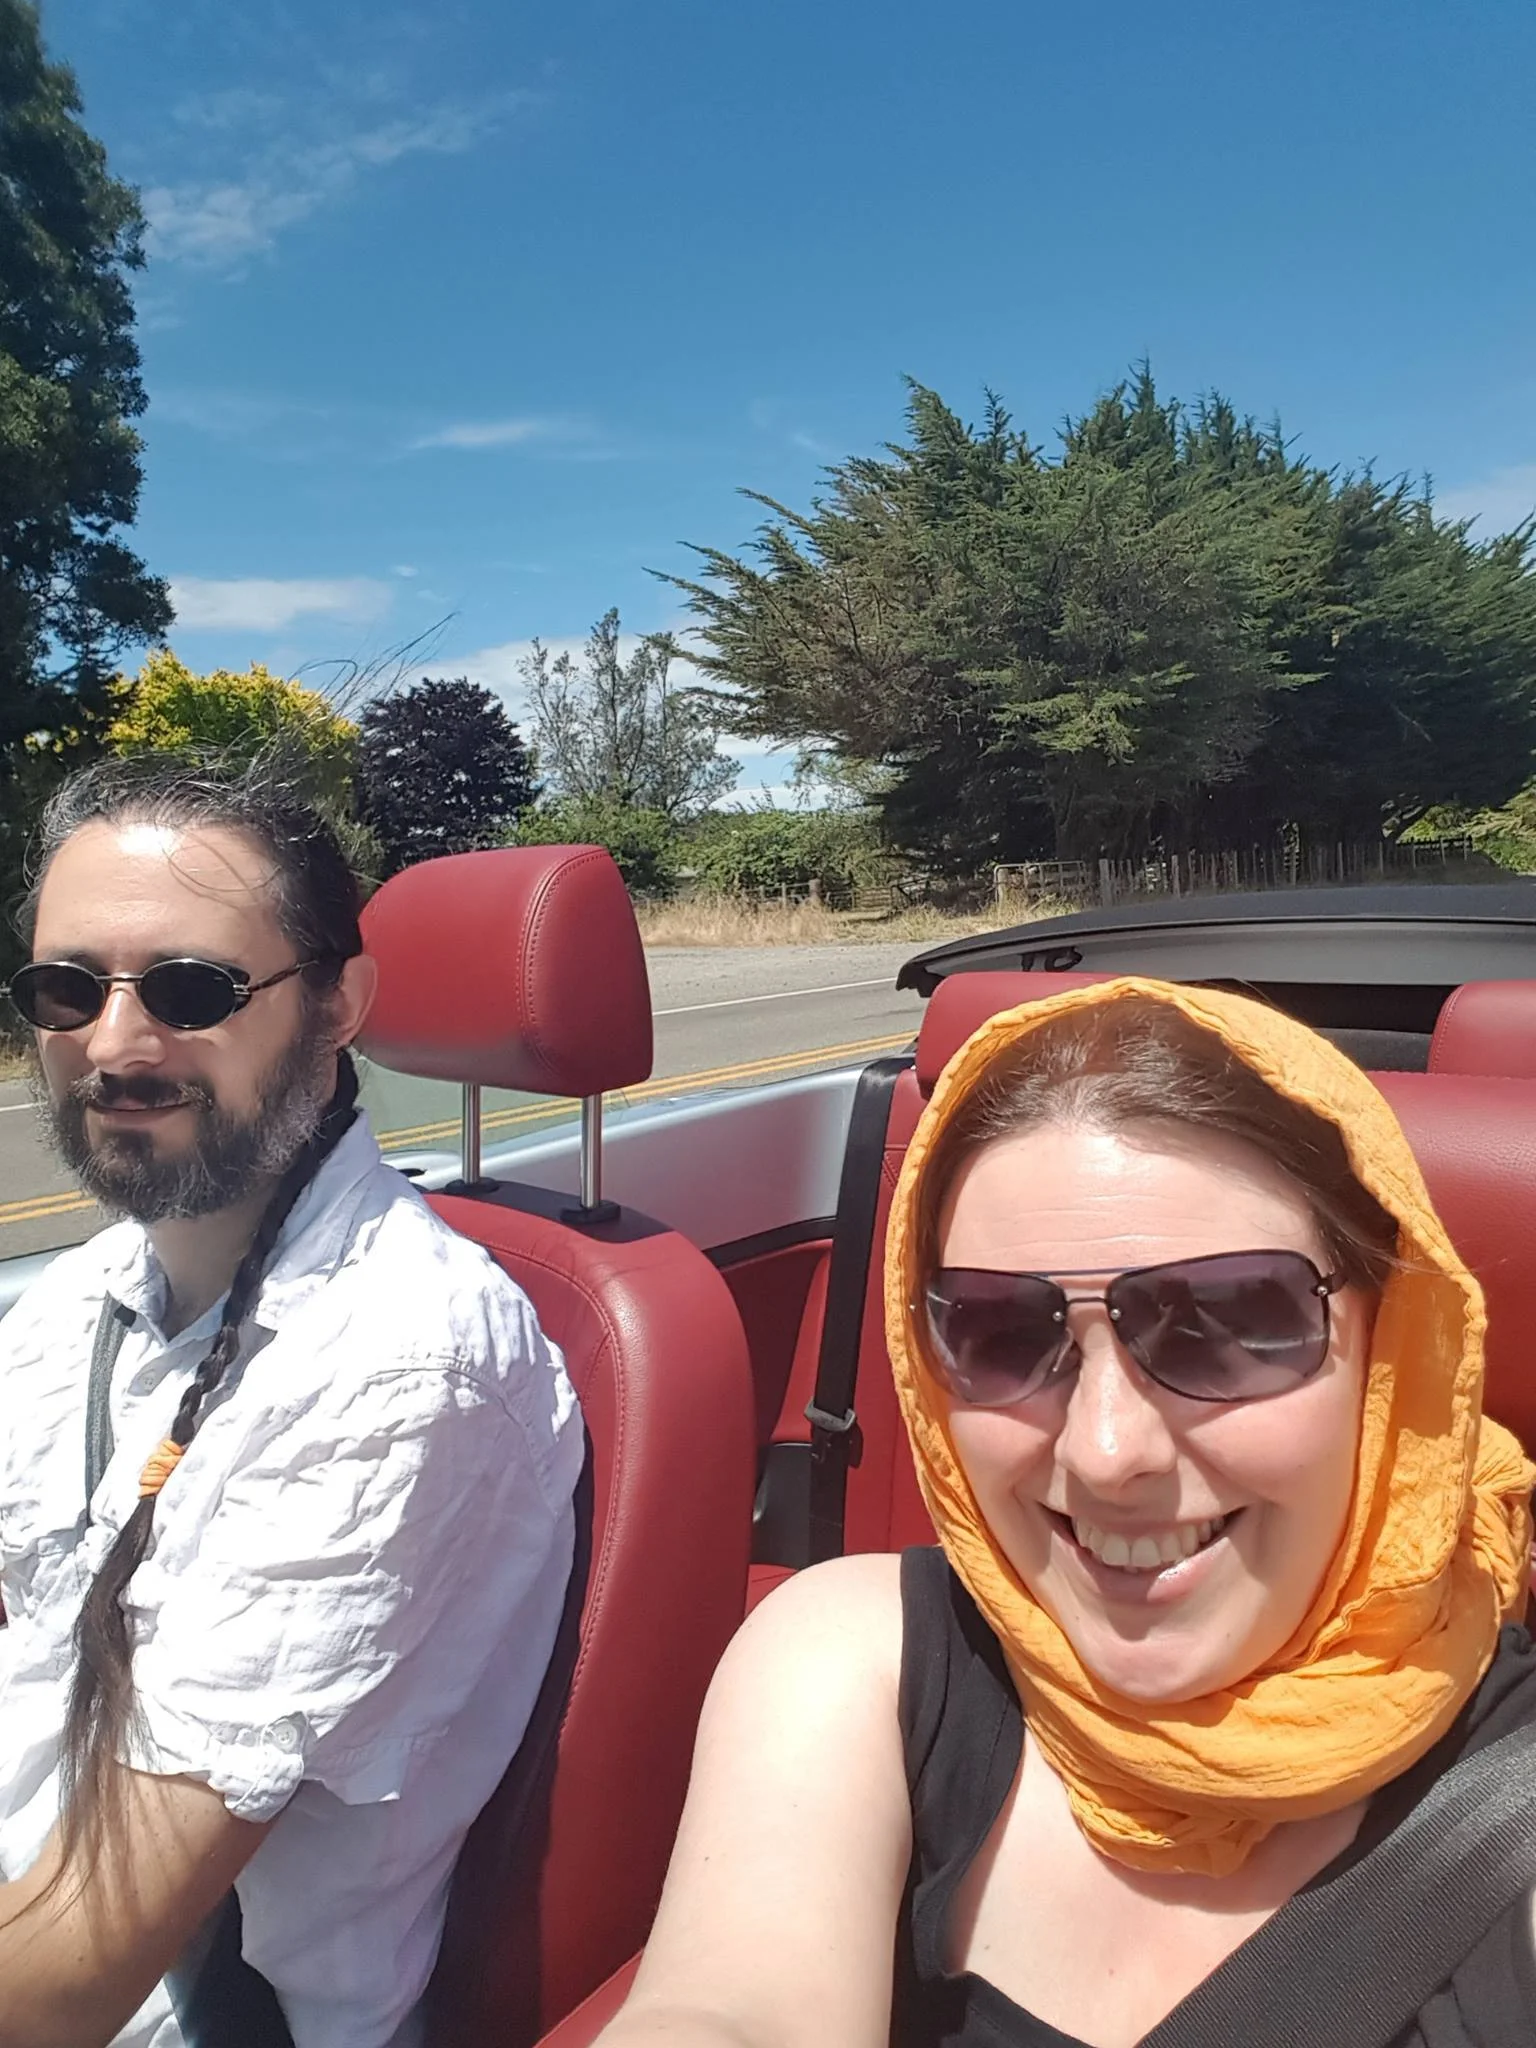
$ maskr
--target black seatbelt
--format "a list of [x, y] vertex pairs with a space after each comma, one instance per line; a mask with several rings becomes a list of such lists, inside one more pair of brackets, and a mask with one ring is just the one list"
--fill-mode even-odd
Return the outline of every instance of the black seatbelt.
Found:
[[[292, 2038], [270, 1982], [244, 1960], [241, 1950], [241, 1915], [237, 1895], [232, 1888], [164, 1981], [186, 2048], [293, 2048]], [[108, 1294], [104, 1299], [93, 1343], [88, 1389], [85, 1440], [86, 1515], [115, 1448], [110, 1409], [112, 1373], [134, 1313]]]
[[892, 1096], [898, 1077], [914, 1065], [910, 1054], [873, 1060], [860, 1071], [852, 1103], [833, 1230], [827, 1292], [814, 1395], [805, 1412], [811, 1426], [809, 1562], [814, 1563], [842, 1554], [847, 1470], [853, 1454], [856, 1425], [854, 1397], [868, 1280], [877, 1220], [881, 1178]]
[[242, 1918], [237, 1895], [232, 1888], [164, 1981], [186, 2048], [294, 2048], [291, 2034], [272, 1985], [242, 1956]]
[[104, 1299], [94, 1338], [88, 1390], [85, 1448], [85, 1489], [87, 1512], [112, 1455], [114, 1443], [110, 1412], [111, 1375], [128, 1328], [133, 1320], [133, 1312], [108, 1294]]
[[1142, 2048], [1389, 2048], [1497, 1919], [1536, 1885], [1536, 1727], [1535, 1723], [1517, 1730], [1454, 1765], [1391, 1833], [1339, 1876], [1299, 1893], [1143, 2040]]

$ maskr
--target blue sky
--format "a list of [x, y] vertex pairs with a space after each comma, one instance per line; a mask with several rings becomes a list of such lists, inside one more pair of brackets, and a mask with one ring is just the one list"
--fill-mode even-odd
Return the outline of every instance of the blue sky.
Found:
[[[1431, 474], [1443, 509], [1503, 527], [1536, 506], [1536, 258], [1532, 179], [1536, 12], [1528, 0], [1287, 1], [963, 0], [560, 0], [43, 0], [44, 36], [80, 76], [89, 124], [146, 199], [152, 256], [138, 290], [149, 415], [139, 547], [176, 588], [175, 648], [198, 667], [262, 659], [289, 672], [367, 660], [436, 626], [431, 673], [473, 673], [515, 698], [518, 661], [530, 638], [575, 642], [609, 604], [637, 631], [679, 622], [677, 597], [647, 571], [688, 571], [687, 541], [736, 547], [755, 524], [743, 485], [803, 505], [826, 463], [899, 434], [905, 374], [973, 414], [990, 384], [1039, 441], [1146, 354], [1170, 394], [1221, 387], [1241, 408], [1280, 419], [1316, 461]], [[744, 758], [743, 790], [784, 782], [785, 758]]]

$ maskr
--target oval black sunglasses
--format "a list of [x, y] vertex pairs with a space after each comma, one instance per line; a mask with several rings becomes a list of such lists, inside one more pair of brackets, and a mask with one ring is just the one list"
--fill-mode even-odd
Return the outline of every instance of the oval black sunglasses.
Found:
[[99, 1018], [113, 986], [133, 986], [145, 1011], [161, 1025], [182, 1032], [212, 1029], [246, 1006], [254, 994], [278, 984], [319, 963], [318, 959], [301, 961], [257, 982], [217, 963], [191, 958], [164, 960], [137, 974], [101, 975], [74, 962], [37, 962], [20, 968], [3, 991], [27, 1023], [41, 1031], [66, 1032], [80, 1029]]

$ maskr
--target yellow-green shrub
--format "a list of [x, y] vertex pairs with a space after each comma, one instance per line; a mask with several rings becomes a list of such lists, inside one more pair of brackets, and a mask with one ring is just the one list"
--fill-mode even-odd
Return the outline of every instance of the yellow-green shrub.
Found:
[[137, 677], [119, 683], [119, 709], [105, 736], [108, 750], [122, 754], [162, 751], [239, 759], [279, 740], [302, 756], [314, 798], [339, 811], [349, 806], [356, 728], [323, 695], [254, 664], [244, 673], [221, 669], [200, 676], [165, 647], [150, 653]]

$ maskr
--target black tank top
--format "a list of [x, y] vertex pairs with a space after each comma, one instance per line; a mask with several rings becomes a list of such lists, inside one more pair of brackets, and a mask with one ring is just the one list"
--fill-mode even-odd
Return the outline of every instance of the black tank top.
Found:
[[[905, 1551], [901, 1563], [903, 1622], [900, 1715], [915, 1841], [897, 1943], [891, 2048], [1085, 2048], [1083, 2043], [1033, 2016], [976, 1974], [946, 1972], [946, 1935], [957, 1888], [1001, 1810], [1020, 1763], [1023, 1730], [1020, 1706], [998, 1644], [939, 1549]], [[1530, 1900], [1521, 1900], [1496, 1922], [1400, 2037], [1396, 2048], [1529, 2048], [1536, 2039], [1536, 1957]], [[1536, 1718], [1536, 1649], [1524, 1628], [1508, 1627], [1482, 1684], [1447, 1735], [1421, 1762], [1374, 1797], [1353, 1843], [1311, 1882], [1335, 1876], [1390, 1832], [1452, 1762]]]

